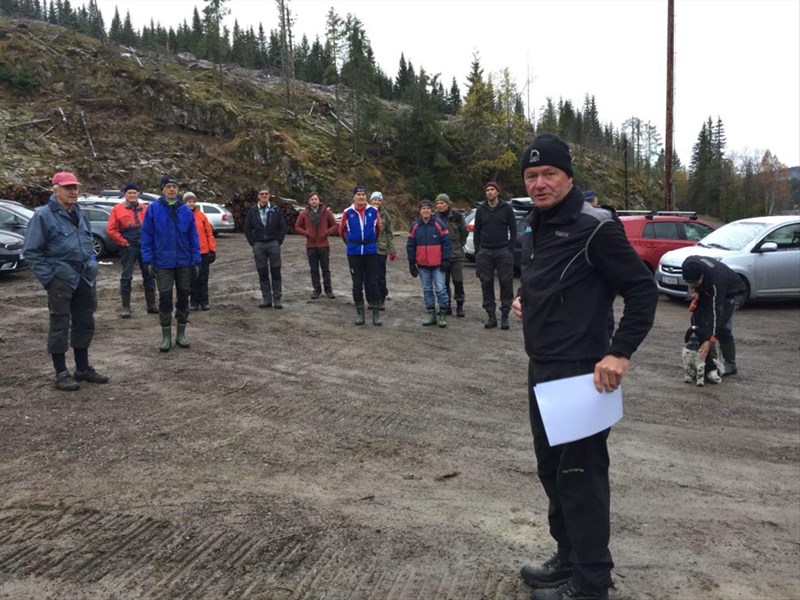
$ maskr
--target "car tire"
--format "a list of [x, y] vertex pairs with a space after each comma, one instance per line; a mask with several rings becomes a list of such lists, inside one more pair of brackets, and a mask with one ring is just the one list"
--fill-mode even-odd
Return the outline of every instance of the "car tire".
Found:
[[745, 295], [738, 300], [736, 305], [735, 310], [740, 310], [746, 305], [750, 298], [751, 291], [751, 287], [747, 279], [743, 275], [738, 275], [744, 284], [746, 289]]
[[105, 244], [101, 238], [93, 234], [93, 247], [96, 257], [99, 258], [104, 257], [107, 251]]

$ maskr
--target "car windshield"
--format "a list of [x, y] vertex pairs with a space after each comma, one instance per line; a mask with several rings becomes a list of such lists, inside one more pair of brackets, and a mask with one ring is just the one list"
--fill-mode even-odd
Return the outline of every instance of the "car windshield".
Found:
[[735, 222], [726, 225], [716, 230], [705, 237], [698, 243], [699, 246], [704, 247], [718, 248], [728, 250], [741, 250], [773, 225], [769, 223], [757, 222]]

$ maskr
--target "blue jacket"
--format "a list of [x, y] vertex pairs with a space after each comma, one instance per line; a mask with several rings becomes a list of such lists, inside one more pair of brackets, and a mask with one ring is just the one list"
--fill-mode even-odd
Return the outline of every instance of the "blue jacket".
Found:
[[413, 221], [409, 230], [407, 242], [407, 257], [410, 263], [416, 264], [419, 268], [439, 268], [450, 260], [452, 250], [452, 246], [448, 230], [443, 221], [436, 217], [432, 216], [427, 223], [420, 217]]
[[37, 278], [45, 287], [55, 278], [66, 281], [73, 290], [77, 288], [82, 278], [90, 286], [95, 285], [98, 269], [90, 223], [77, 204], [73, 208], [78, 217], [78, 227], [75, 226], [68, 213], [56, 200], [52, 194], [49, 203], [36, 209], [34, 215], [28, 224], [23, 251], [24, 257]]
[[198, 236], [194, 214], [179, 198], [172, 207], [163, 196], [148, 206], [142, 228], [142, 264], [151, 264], [158, 268], [171, 269], [199, 265], [201, 261]]
[[352, 205], [343, 211], [341, 230], [343, 238], [347, 245], [347, 255], [378, 255], [378, 246], [377, 242], [380, 226], [379, 212], [375, 207], [368, 205], [365, 210], [363, 220], [357, 210]]

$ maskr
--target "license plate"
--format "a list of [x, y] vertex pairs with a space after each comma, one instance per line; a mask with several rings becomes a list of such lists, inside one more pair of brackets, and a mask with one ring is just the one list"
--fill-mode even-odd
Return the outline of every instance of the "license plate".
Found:
[[662, 276], [662, 283], [669, 285], [677, 285], [678, 281], [678, 279], [674, 277], [672, 277]]

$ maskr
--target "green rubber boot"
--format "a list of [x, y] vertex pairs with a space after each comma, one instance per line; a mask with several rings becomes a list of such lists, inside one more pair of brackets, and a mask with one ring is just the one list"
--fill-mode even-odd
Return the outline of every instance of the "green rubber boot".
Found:
[[421, 324], [424, 326], [431, 326], [436, 325], [437, 321], [435, 309], [428, 309], [427, 313], [428, 313], [427, 319]]
[[171, 326], [163, 327], [162, 325], [162, 340], [159, 349], [162, 352], [166, 352], [170, 350], [171, 346]]
[[438, 327], [443, 328], [447, 326], [446, 318], [447, 314], [447, 310], [440, 310], [438, 314]]
[[736, 360], [736, 350], [735, 343], [732, 339], [730, 342], [720, 343], [720, 348], [725, 368], [723, 376], [733, 375], [737, 373]]
[[177, 326], [176, 339], [176, 345], [183, 348], [188, 348], [190, 345], [188, 341], [185, 336], [186, 324], [180, 324], [180, 322]]
[[365, 323], [365, 312], [364, 305], [356, 305], [357, 317], [355, 321], [355, 325], [359, 326], [363, 326]]
[[372, 306], [372, 320], [373, 326], [381, 326], [382, 322], [380, 318], [380, 305]]

